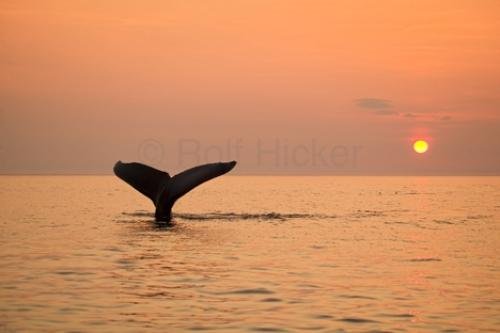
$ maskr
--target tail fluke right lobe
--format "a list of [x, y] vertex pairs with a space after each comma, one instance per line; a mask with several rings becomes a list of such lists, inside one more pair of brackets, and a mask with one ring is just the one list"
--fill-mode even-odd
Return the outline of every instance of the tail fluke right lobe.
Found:
[[226, 162], [212, 163], [198, 166], [184, 171], [171, 178], [169, 189], [169, 198], [174, 202], [182, 196], [201, 184], [207, 181], [224, 174], [233, 169], [236, 164], [235, 160], [230, 162]]

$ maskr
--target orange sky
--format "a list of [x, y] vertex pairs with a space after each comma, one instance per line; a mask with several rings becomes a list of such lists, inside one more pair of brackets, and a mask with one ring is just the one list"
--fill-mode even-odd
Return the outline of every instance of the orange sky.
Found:
[[[500, 3], [496, 1], [405, 1], [236, 0], [226, 1], [199, 0], [155, 1], [7, 1], [0, 2], [0, 173], [109, 173], [115, 160], [141, 160], [169, 170], [178, 170], [196, 162], [194, 156], [181, 156], [180, 147], [187, 139], [198, 142], [198, 161], [234, 158], [219, 148], [241, 138], [239, 173], [284, 173], [425, 174], [500, 173]], [[356, 160], [345, 163], [313, 163], [313, 141], [329, 150], [342, 146], [351, 154], [358, 146]], [[411, 151], [411, 141], [421, 137], [430, 140], [430, 152], [418, 156]], [[259, 150], [263, 147], [280, 151], [280, 163], [269, 153], [259, 162]], [[285, 162], [285, 146], [301, 155]]]

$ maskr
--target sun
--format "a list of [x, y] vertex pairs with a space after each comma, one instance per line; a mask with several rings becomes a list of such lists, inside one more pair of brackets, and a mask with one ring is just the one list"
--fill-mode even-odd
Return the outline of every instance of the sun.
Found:
[[413, 148], [417, 153], [422, 154], [428, 151], [428, 143], [424, 140], [418, 140], [413, 143]]

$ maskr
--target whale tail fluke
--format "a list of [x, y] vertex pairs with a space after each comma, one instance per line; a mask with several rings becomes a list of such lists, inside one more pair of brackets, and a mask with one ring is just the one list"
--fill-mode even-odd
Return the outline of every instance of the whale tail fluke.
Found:
[[155, 216], [157, 221], [169, 221], [171, 217], [171, 210], [176, 200], [203, 183], [228, 172], [234, 168], [236, 161], [205, 164], [184, 171], [172, 177], [167, 173], [140, 163], [123, 163], [119, 160], [114, 167], [114, 173], [121, 179], [152, 200], [156, 208]]

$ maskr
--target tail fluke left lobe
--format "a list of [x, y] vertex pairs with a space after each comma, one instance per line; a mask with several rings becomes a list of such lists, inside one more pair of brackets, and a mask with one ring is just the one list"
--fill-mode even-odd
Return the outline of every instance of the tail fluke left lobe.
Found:
[[132, 163], [123, 163], [118, 160], [113, 169], [115, 175], [152, 200], [155, 205], [157, 198], [159, 192], [171, 176], [167, 173], [156, 169], [143, 164], [134, 162]]

